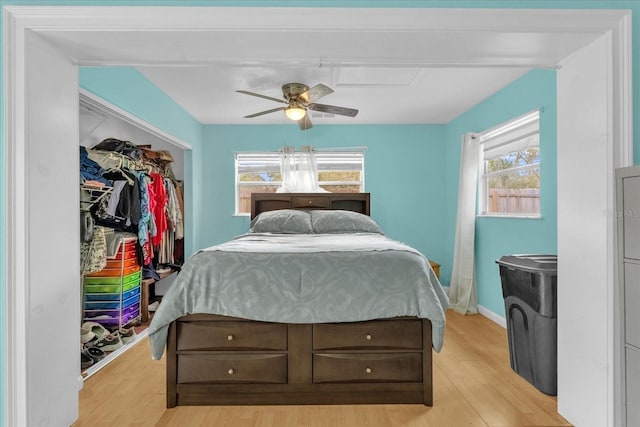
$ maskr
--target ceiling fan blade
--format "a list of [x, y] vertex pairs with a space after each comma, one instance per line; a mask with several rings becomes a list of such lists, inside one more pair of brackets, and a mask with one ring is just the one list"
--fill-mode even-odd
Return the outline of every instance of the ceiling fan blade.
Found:
[[312, 124], [308, 112], [302, 119], [298, 120], [298, 123], [301, 130], [307, 130], [311, 128], [312, 128]]
[[350, 108], [330, 105], [311, 103], [307, 108], [311, 110], [316, 111], [346, 116], [354, 117], [358, 114], [358, 110]]
[[236, 90], [236, 92], [244, 94], [258, 97], [282, 103], [288, 103], [285, 100], [268, 96], [248, 91], [242, 90]]
[[304, 92], [299, 95], [299, 99], [301, 99], [307, 104], [315, 101], [329, 94], [335, 92], [331, 88], [323, 84], [318, 84]]
[[272, 109], [263, 111], [249, 115], [243, 117], [245, 118], [251, 118], [267, 114], [275, 112], [284, 110], [286, 108], [284, 107], [280, 107]]

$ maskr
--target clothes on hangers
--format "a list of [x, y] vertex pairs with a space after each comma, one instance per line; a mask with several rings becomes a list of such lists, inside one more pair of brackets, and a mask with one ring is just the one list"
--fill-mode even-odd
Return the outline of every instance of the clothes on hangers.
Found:
[[148, 176], [146, 172], [138, 171], [136, 173], [138, 181], [140, 194], [140, 220], [138, 224], [138, 238], [141, 246], [145, 244], [149, 237], [149, 227], [151, 219], [150, 204], [148, 186]]
[[160, 245], [162, 241], [164, 231], [167, 229], [167, 220], [165, 210], [165, 206], [167, 202], [167, 197], [164, 185], [164, 178], [158, 173], [151, 173], [153, 193], [154, 195], [155, 204], [153, 212], [156, 228], [156, 234], [151, 236], [151, 241], [154, 246]]
[[80, 146], [80, 183], [82, 184], [89, 181], [98, 182], [106, 186], [110, 186], [111, 185], [110, 181], [103, 177], [102, 174], [104, 170], [98, 163], [93, 160], [89, 159], [89, 154], [85, 146]]
[[[183, 260], [184, 214], [184, 204], [182, 186], [175, 178], [171, 165], [173, 159], [168, 151], [155, 152], [148, 147], [142, 150], [140, 158], [131, 157], [130, 143], [112, 139], [86, 151], [86, 157], [100, 173], [100, 178], [113, 187], [112, 192], [90, 208], [96, 224], [113, 228], [118, 232], [127, 232], [137, 235], [139, 253], [143, 266], [156, 266], [162, 264], [174, 264], [176, 249], [179, 254], [179, 259]], [[176, 247], [175, 241], [181, 241]]]
[[121, 193], [125, 185], [127, 185], [127, 181], [121, 180], [123, 181], [113, 181], [113, 191], [109, 199], [106, 212], [110, 215], [115, 217], [117, 214], [117, 210], [120, 199]]

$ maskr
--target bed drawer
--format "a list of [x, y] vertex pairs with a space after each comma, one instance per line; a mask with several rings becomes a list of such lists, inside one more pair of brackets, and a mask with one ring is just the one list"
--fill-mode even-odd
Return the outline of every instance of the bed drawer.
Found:
[[291, 203], [293, 208], [307, 207], [308, 208], [331, 208], [331, 202], [330, 198], [326, 197], [303, 197], [305, 196], [297, 197], [293, 196]]
[[422, 349], [422, 325], [420, 319], [408, 319], [406, 320], [390, 320], [332, 324], [314, 324], [313, 329], [313, 350], [366, 349]]
[[357, 354], [344, 353], [328, 354], [314, 354], [313, 361], [313, 383], [360, 382], [422, 382], [422, 353], [391, 353]]
[[179, 322], [177, 331], [179, 338], [177, 351], [200, 350], [287, 350], [287, 325], [274, 323], [222, 321], [218, 322]]
[[178, 355], [177, 366], [177, 383], [276, 383], [281, 384], [287, 382], [287, 354], [220, 354], [216, 355], [206, 354]]

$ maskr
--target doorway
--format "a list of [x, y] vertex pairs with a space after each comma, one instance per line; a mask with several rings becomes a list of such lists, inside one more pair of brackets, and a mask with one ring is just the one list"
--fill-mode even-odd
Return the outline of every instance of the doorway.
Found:
[[[62, 164], [77, 153], [78, 103], [77, 66], [88, 61], [95, 65], [109, 65], [110, 55], [98, 43], [90, 53], [69, 44], [60, 44], [61, 33], [68, 31], [78, 38], [91, 37], [96, 30], [107, 30], [131, 35], [139, 30], [167, 32], [166, 8], [111, 8], [108, 15], [87, 7], [40, 8], [36, 7], [9, 7], [5, 9], [7, 42], [3, 64], [7, 90], [5, 109], [6, 176], [4, 193], [7, 209], [5, 257], [7, 268], [3, 278], [7, 288], [7, 320], [6, 425], [69, 425], [77, 416], [77, 400], [79, 355], [51, 352], [51, 348], [75, 348], [78, 333], [58, 331], [54, 325], [78, 323], [77, 312], [79, 281], [76, 265], [68, 259], [79, 259], [79, 226], [75, 212], [78, 205], [77, 172], [52, 167], [52, 162]], [[593, 165], [613, 177], [613, 169], [631, 163], [630, 41], [629, 18], [627, 13], [607, 11], [585, 16], [585, 25], [602, 34], [601, 47], [586, 55], [586, 65], [606, 62], [611, 73], [594, 99], [604, 104], [611, 115], [601, 140], [609, 156], [599, 157]], [[613, 398], [612, 361], [609, 355], [590, 363], [607, 366], [589, 379], [559, 379], [566, 382], [593, 381], [607, 387], [588, 387], [592, 392], [588, 398], [559, 395], [560, 413], [575, 423], [604, 421], [612, 426]], [[171, 8], [173, 32], [190, 31], [195, 27], [212, 31], [224, 28], [247, 31], [246, 17], [251, 14], [244, 8]], [[614, 306], [608, 301], [591, 302], [595, 305], [582, 309], [603, 314], [585, 321], [578, 313], [566, 311], [559, 328], [587, 330], [590, 322], [607, 324], [611, 333]], [[600, 265], [591, 258], [585, 259], [605, 280], [604, 287], [614, 283], [612, 265], [614, 235], [605, 218], [585, 226], [606, 230], [597, 236], [597, 243], [605, 247], [607, 260]], [[573, 195], [573, 201], [603, 211], [614, 209], [607, 189], [594, 200]], [[564, 131], [578, 124], [562, 116], [558, 123], [559, 135], [568, 135], [557, 143], [578, 147], [581, 142]], [[573, 235], [559, 230], [559, 256], [580, 244]], [[558, 102], [579, 111], [584, 107], [563, 95], [570, 93], [562, 86], [567, 79], [559, 78]], [[285, 13], [277, 22], [271, 22], [264, 31], [296, 29]], [[415, 15], [417, 11], [392, 9], [388, 13], [398, 18], [388, 25], [402, 29], [402, 16]], [[610, 336], [596, 337], [591, 345], [611, 347]], [[573, 283], [570, 269], [561, 280], [578, 291], [580, 283]], [[340, 9], [340, 16], [354, 14], [354, 19], [362, 19], [351, 9]], [[512, 23], [495, 19], [491, 24], [510, 28]], [[48, 191], [53, 179], [59, 187], [59, 193]], [[567, 215], [559, 203], [558, 218]], [[549, 33], [562, 30], [546, 24]], [[563, 11], [540, 11], [552, 16]], [[66, 250], [54, 251], [51, 245], [59, 245]], [[572, 168], [570, 164], [559, 164], [559, 168]], [[429, 29], [431, 22], [425, 22], [425, 35]], [[486, 25], [483, 20], [477, 20], [479, 28]], [[571, 55], [565, 61], [567, 66], [572, 64]], [[593, 88], [586, 86], [581, 88], [590, 93]], [[158, 62], [163, 60], [162, 52], [158, 52]], [[54, 363], [59, 369], [48, 369]], [[137, 65], [134, 58], [128, 64]]]

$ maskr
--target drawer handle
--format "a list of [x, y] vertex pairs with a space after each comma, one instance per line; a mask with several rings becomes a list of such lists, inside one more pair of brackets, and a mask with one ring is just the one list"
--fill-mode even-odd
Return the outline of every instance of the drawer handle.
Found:
[[365, 370], [365, 371], [367, 374], [371, 374], [372, 373], [372, 369], [369, 367], [368, 366]]
[[312, 200], [309, 200], [308, 204], [311, 205], [312, 204]]
[[229, 370], [228, 368], [228, 373], [229, 375], [233, 375], [235, 372], [236, 371], [232, 368], [230, 368]]
[[373, 338], [371, 334], [366, 334], [366, 340], [370, 341]]
[[227, 340], [229, 341], [233, 341], [235, 337], [233, 337], [235, 336], [231, 334], [227, 336]]

